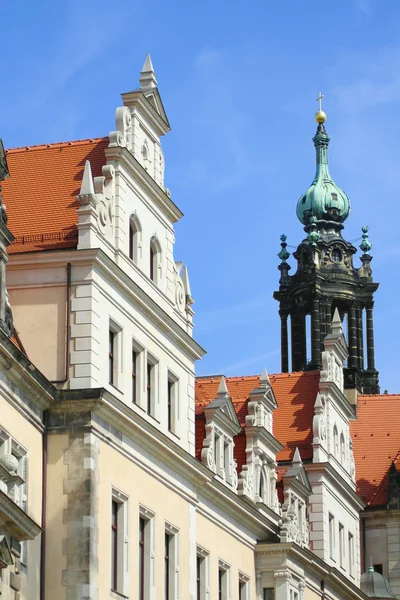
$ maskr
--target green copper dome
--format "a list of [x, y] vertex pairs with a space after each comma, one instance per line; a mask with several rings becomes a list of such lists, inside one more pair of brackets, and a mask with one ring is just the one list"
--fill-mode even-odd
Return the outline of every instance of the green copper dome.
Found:
[[342, 224], [347, 218], [350, 212], [350, 201], [346, 193], [335, 184], [330, 176], [328, 164], [328, 147], [330, 139], [326, 132], [323, 123], [319, 123], [316, 134], [313, 139], [314, 145], [316, 149], [316, 173], [313, 182], [306, 192], [302, 195], [297, 204], [297, 216], [301, 223], [307, 227], [310, 223], [310, 218], [315, 216], [317, 223], [321, 221]]

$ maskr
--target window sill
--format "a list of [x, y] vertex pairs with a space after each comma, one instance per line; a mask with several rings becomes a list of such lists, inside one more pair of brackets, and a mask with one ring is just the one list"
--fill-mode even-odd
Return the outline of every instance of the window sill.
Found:
[[168, 432], [170, 434], [175, 438], [178, 440], [180, 440], [180, 439], [179, 435], [172, 430], [169, 429]]
[[117, 600], [128, 600], [129, 598], [129, 597], [120, 593], [116, 591], [111, 589], [110, 594], [110, 598]]
[[122, 395], [123, 395], [123, 391], [117, 387], [117, 386], [112, 383], [109, 382], [109, 386], [115, 390]]

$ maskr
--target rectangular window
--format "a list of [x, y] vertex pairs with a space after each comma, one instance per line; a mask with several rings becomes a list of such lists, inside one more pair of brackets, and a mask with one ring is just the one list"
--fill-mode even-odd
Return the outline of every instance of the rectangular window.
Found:
[[273, 600], [275, 599], [274, 588], [264, 588], [263, 591], [263, 600]]
[[374, 567], [374, 571], [382, 575], [383, 575], [383, 565], [381, 564], [374, 564], [373, 567]]
[[147, 413], [151, 415], [153, 414], [153, 410], [154, 382], [154, 365], [148, 362], [147, 367]]
[[343, 568], [345, 567], [344, 560], [344, 546], [345, 542], [344, 537], [344, 527], [340, 522], [339, 525], [339, 557], [340, 567]]
[[179, 402], [178, 398], [179, 390], [179, 384], [178, 380], [172, 373], [168, 372], [167, 393], [167, 420], [168, 430], [172, 432], [176, 433], [177, 429], [177, 425], [179, 416]]
[[138, 370], [138, 354], [135, 349], [136, 348], [132, 348], [132, 402], [136, 404], [138, 400], [138, 373], [137, 368]]
[[353, 536], [350, 532], [348, 535], [348, 546], [349, 552], [348, 550], [349, 560], [349, 572], [352, 577], [354, 574], [354, 538]]
[[140, 507], [139, 516], [139, 530], [138, 541], [139, 545], [138, 550], [139, 558], [138, 587], [138, 600], [148, 600], [153, 597], [154, 577], [154, 552], [155, 548], [154, 527], [154, 513], [143, 507]]
[[165, 563], [164, 568], [164, 578], [165, 600], [177, 600], [179, 597], [179, 580], [178, 582], [179, 564], [178, 529], [169, 523], [165, 523], [164, 550], [164, 559]]
[[239, 572], [238, 583], [239, 587], [238, 592], [238, 596], [239, 600], [249, 600], [249, 577]]
[[220, 465], [220, 437], [216, 432], [214, 435], [214, 461], [215, 465], [216, 473], [219, 473]]
[[110, 329], [109, 334], [109, 383], [113, 385], [114, 385], [115, 379], [115, 349], [116, 333]]
[[112, 499], [112, 509], [111, 532], [112, 541], [111, 564], [111, 588], [116, 591], [118, 591], [118, 564], [119, 560], [118, 551], [118, 503]]
[[329, 544], [330, 558], [334, 560], [335, 542], [335, 521], [333, 515], [329, 513]]
[[139, 520], [139, 575], [138, 579], [139, 583], [139, 600], [145, 600], [145, 559], [146, 555], [145, 536], [146, 522], [144, 518], [140, 517]]
[[228, 600], [229, 586], [229, 565], [223, 561], [219, 559], [218, 572], [218, 600]]
[[207, 590], [209, 586], [209, 553], [204, 549], [198, 546], [197, 549], [196, 576], [196, 600], [207, 600], [208, 596], [207, 594]]
[[127, 575], [128, 569], [128, 517], [128, 497], [114, 489], [113, 491], [111, 505], [111, 589], [123, 595], [128, 595], [129, 591], [128, 586], [129, 579]]

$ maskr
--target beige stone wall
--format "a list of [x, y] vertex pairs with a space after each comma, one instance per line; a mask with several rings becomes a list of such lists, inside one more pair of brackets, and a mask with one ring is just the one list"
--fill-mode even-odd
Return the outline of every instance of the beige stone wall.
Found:
[[62, 380], [65, 376], [66, 323], [66, 284], [58, 287], [40, 287], [21, 289], [22, 288], [9, 289], [10, 302], [13, 313], [14, 323], [29, 358], [42, 373], [51, 381]]
[[46, 551], [46, 585], [45, 590], [46, 598], [56, 598], [62, 600], [66, 598], [66, 588], [62, 584], [62, 572], [67, 567], [66, 557], [63, 553], [63, 541], [67, 536], [67, 528], [62, 515], [67, 505], [67, 498], [64, 492], [64, 483], [68, 475], [68, 468], [64, 461], [64, 454], [69, 444], [69, 437], [66, 433], [58, 435], [48, 435], [48, 442], [47, 495]]

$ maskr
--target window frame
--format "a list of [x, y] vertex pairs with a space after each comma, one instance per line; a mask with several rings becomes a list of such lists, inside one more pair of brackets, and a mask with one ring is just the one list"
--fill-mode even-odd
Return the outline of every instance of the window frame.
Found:
[[177, 434], [179, 419], [179, 381], [178, 377], [173, 374], [169, 369], [167, 375], [167, 427], [168, 431], [172, 433]]
[[331, 514], [333, 513], [328, 513], [328, 522], [329, 544], [329, 553], [330, 559], [335, 561], [335, 517]]
[[[179, 564], [180, 560], [179, 547], [179, 529], [170, 523], [166, 521], [164, 530], [165, 536], [165, 542], [168, 535], [169, 542], [168, 547], [168, 566], [166, 560], [164, 563], [164, 596], [165, 600], [179, 600]], [[167, 566], [168, 568], [168, 574], [167, 571]], [[167, 582], [168, 584], [168, 590], [167, 587]]]
[[250, 577], [239, 571], [238, 574], [238, 596], [239, 600], [249, 600], [250, 596]]
[[[129, 497], [118, 489], [112, 487], [111, 500], [111, 564], [110, 575], [111, 591], [124, 596], [129, 596], [129, 525], [128, 521], [129, 513]], [[114, 507], [117, 507], [116, 515], [116, 530], [114, 530], [113, 525]], [[115, 537], [115, 544], [113, 544], [113, 531], [116, 531]]]
[[218, 558], [218, 600], [230, 600], [230, 565], [223, 560], [224, 559]]
[[[138, 568], [139, 572], [138, 583], [139, 584], [138, 595], [138, 600], [149, 600], [153, 597], [154, 579], [155, 536], [155, 513], [144, 506], [139, 506], [139, 513], [138, 542], [139, 555]], [[140, 559], [142, 556], [142, 562]]]
[[128, 246], [128, 254], [129, 258], [133, 263], [137, 265], [139, 261], [140, 256], [141, 246], [142, 228], [139, 220], [135, 214], [132, 214], [129, 219]]
[[161, 278], [162, 250], [160, 243], [156, 235], [153, 235], [150, 240], [149, 255], [149, 277], [152, 282], [157, 285], [160, 285]]
[[121, 382], [121, 378], [123, 359], [122, 353], [123, 343], [122, 335], [123, 331], [122, 327], [115, 322], [112, 318], [109, 318], [109, 335], [108, 339], [109, 349], [109, 384], [120, 391], [119, 387]]
[[[210, 555], [209, 551], [198, 545], [197, 544], [196, 551], [196, 600], [209, 600], [209, 580]], [[200, 576], [200, 579], [197, 577]]]
[[157, 358], [156, 358], [147, 351], [146, 362], [146, 404], [145, 409], [147, 414], [155, 419], [157, 414], [158, 386], [158, 378], [159, 362]]

